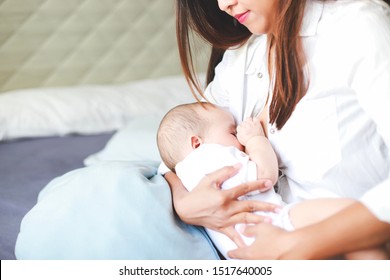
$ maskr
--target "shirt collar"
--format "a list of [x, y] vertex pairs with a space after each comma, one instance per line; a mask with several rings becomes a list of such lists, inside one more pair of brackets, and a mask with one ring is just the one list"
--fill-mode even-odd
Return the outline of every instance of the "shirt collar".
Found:
[[324, 3], [322, 1], [312, 0], [308, 0], [305, 9], [302, 25], [300, 33], [300, 36], [307, 37], [313, 36], [316, 35], [317, 31], [318, 25], [321, 19], [324, 7]]
[[[317, 28], [321, 19], [323, 13], [324, 5], [323, 1], [315, 0], [308, 0], [305, 8], [303, 20], [302, 25], [300, 32], [300, 36], [305, 37], [315, 36], [317, 33]], [[266, 34], [262, 35], [252, 35], [246, 44], [246, 48], [248, 49], [247, 53], [246, 66], [246, 74], [252, 73], [252, 72], [256, 71], [257, 64], [253, 64], [252, 61], [257, 53], [256, 51], [259, 46], [260, 37], [266, 36]]]

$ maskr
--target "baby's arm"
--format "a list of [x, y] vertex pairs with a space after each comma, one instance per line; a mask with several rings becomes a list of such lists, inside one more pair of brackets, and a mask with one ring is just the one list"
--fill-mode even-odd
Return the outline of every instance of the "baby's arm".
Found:
[[269, 141], [265, 136], [263, 129], [258, 118], [248, 118], [237, 127], [237, 137], [239, 141], [245, 148], [245, 152], [249, 155], [250, 159], [256, 163], [257, 167], [257, 179], [270, 179], [274, 185], [277, 183], [278, 177], [278, 164], [276, 155]]

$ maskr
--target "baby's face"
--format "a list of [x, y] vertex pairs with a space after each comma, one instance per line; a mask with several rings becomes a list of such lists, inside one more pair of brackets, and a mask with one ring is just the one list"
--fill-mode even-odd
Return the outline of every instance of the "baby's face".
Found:
[[211, 124], [208, 129], [203, 138], [204, 143], [211, 143], [223, 145], [228, 146], [233, 146], [237, 148], [243, 152], [244, 148], [239, 142], [236, 136], [236, 124], [234, 119], [231, 113], [221, 108], [212, 108], [207, 111], [208, 117]]

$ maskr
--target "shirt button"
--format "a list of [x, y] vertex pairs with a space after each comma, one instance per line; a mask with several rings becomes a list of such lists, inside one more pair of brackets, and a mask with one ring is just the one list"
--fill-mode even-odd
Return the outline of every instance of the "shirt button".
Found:
[[263, 76], [263, 75], [260, 71], [258, 74], [257, 72], [257, 76], [260, 80]]
[[270, 128], [269, 132], [272, 134], [276, 133], [275, 132], [275, 129], [274, 128]]

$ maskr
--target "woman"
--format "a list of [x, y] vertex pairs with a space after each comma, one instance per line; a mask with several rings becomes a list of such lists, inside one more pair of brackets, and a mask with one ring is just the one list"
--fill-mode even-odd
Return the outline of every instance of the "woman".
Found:
[[[177, 34], [181, 59], [184, 72], [195, 94], [200, 93], [200, 97], [229, 108], [239, 123], [247, 117], [261, 113], [263, 126], [278, 156], [280, 169], [284, 175], [279, 182], [279, 192], [285, 201], [291, 202], [320, 197], [349, 197], [358, 200], [354, 205], [322, 223], [289, 234], [262, 223], [248, 230], [249, 235], [273, 236], [283, 241], [283, 247], [264, 239], [265, 245], [258, 241], [249, 247], [241, 248], [232, 253], [232, 257], [243, 258], [327, 258], [338, 254], [382, 244], [390, 239], [390, 158], [389, 154], [390, 140], [389, 111], [387, 107], [390, 101], [390, 8], [381, 0], [356, 0], [324, 1], [302, 0], [177, 0]], [[229, 191], [219, 191], [218, 185], [236, 172], [233, 167], [227, 167], [206, 177], [193, 192], [187, 193], [173, 173], [167, 173], [166, 177], [171, 187], [176, 211], [184, 221], [218, 230], [230, 236], [239, 246], [243, 243], [230, 225], [240, 222], [259, 223], [262, 218], [250, 213], [255, 210], [272, 212], [276, 209], [273, 205], [251, 201], [236, 201], [237, 197], [252, 190], [265, 188], [260, 181], [241, 186]], [[213, 46], [207, 78], [208, 85], [204, 95], [195, 77], [189, 35], [192, 29]], [[295, 246], [301, 240], [310, 241], [309, 252]], [[355, 230], [364, 221], [364, 230]], [[338, 236], [328, 234], [338, 228]]]

